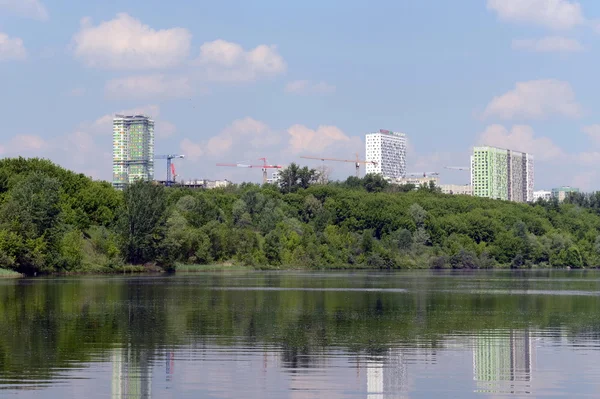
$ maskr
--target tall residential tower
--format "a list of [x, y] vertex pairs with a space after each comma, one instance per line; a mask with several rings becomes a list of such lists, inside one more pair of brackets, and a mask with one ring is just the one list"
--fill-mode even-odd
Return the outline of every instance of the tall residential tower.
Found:
[[366, 174], [381, 174], [383, 177], [396, 179], [404, 177], [406, 173], [406, 134], [381, 129], [378, 133], [370, 133], [366, 134], [366, 160], [376, 162], [376, 164], [366, 163]]
[[147, 116], [143, 115], [116, 115], [113, 121], [113, 184], [116, 188], [121, 189], [137, 180], [153, 180], [154, 176], [154, 120]]
[[510, 150], [485, 146], [483, 147], [475, 147], [471, 161], [471, 180], [474, 196], [484, 197], [519, 202], [526, 202], [533, 201], [534, 178], [533, 169], [533, 155]]

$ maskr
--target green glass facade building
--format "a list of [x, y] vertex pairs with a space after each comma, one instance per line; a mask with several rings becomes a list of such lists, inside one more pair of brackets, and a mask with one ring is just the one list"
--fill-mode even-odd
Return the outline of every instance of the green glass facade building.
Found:
[[132, 183], [137, 180], [154, 180], [154, 120], [147, 116], [143, 115], [115, 115], [113, 122], [113, 185], [119, 189], [123, 189], [127, 184]]
[[578, 193], [580, 192], [579, 188], [572, 187], [566, 186], [562, 186], [564, 187], [553, 188], [552, 191], [552, 196], [553, 198], [557, 198], [559, 202], [561, 202], [565, 200], [571, 193]]
[[483, 147], [475, 147], [471, 159], [471, 182], [474, 196], [519, 202], [526, 202], [533, 201], [534, 180], [533, 167], [533, 155], [525, 153], [493, 147], [485, 146]]

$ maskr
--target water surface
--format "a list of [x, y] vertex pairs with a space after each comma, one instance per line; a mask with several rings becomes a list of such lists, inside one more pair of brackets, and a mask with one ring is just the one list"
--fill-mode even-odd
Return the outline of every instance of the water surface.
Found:
[[346, 272], [336, 273], [278, 272], [201, 273], [170, 276], [46, 278], [0, 281], [0, 397], [175, 398], [364, 398], [371, 399], [453, 397], [461, 398], [510, 397], [599, 397], [600, 386], [600, 273], [593, 271], [569, 271], [438, 273], [428, 271], [389, 273]]

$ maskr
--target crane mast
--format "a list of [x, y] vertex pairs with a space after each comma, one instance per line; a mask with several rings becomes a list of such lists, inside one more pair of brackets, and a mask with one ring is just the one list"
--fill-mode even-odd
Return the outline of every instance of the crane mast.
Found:
[[181, 158], [182, 160], [185, 156], [184, 155], [176, 154], [168, 154], [166, 155], [157, 155], [156, 154], [155, 159], [166, 159], [167, 161], [167, 165], [166, 184], [167, 186], [171, 186], [174, 181], [174, 169], [172, 165], [172, 160]]

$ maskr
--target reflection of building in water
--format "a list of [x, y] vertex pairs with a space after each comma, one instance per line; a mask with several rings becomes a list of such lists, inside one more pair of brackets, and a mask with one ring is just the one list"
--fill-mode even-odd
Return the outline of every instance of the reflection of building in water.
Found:
[[170, 351], [166, 353], [165, 358], [166, 381], [171, 381], [174, 371], [175, 361], [174, 352]]
[[112, 355], [113, 372], [112, 379], [112, 399], [126, 399], [151, 398], [151, 385], [152, 377], [151, 373], [150, 354], [144, 350], [134, 350], [130, 347], [126, 348], [119, 348], [115, 349]]
[[406, 391], [406, 383], [407, 377], [406, 366], [402, 354], [396, 347], [388, 350], [387, 356], [384, 356], [373, 359], [367, 362], [367, 399], [377, 399], [398, 398], [402, 393]]
[[474, 380], [482, 382], [517, 381], [530, 381], [532, 376], [532, 367], [534, 356], [534, 348], [529, 331], [512, 331], [509, 333], [502, 333], [490, 331], [482, 334], [475, 338], [473, 354], [474, 376]]

